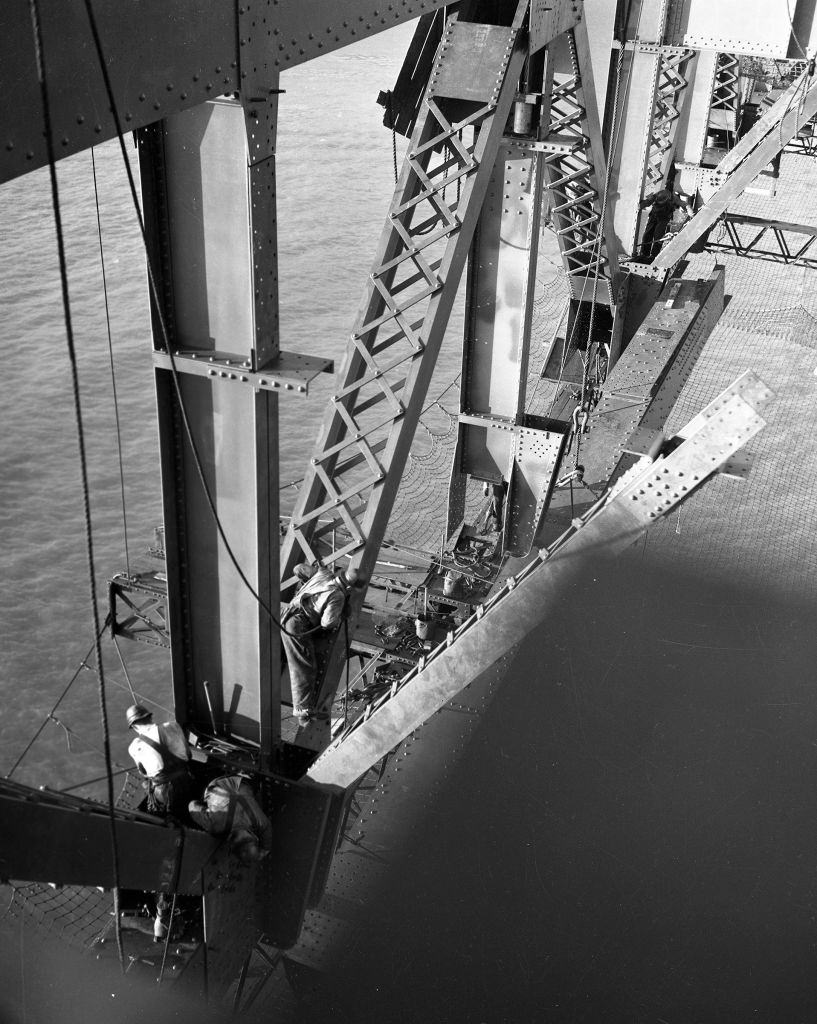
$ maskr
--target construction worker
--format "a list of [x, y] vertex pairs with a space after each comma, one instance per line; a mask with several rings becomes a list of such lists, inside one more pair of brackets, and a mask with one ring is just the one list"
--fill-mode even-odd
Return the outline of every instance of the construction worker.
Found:
[[137, 735], [130, 745], [128, 751], [139, 771], [148, 782], [148, 812], [165, 816], [171, 816], [181, 820], [185, 818], [194, 780], [190, 769], [191, 751], [185, 735], [177, 722], [169, 721], [159, 725], [154, 723], [152, 713], [142, 705], [136, 704], [128, 708], [126, 715], [127, 724]]
[[357, 571], [353, 569], [337, 574], [332, 569], [299, 564], [293, 572], [304, 582], [295, 599], [283, 609], [281, 637], [283, 648], [289, 667], [294, 714], [300, 726], [306, 725], [314, 715], [316, 698], [317, 662], [314, 642], [317, 637], [326, 635], [337, 628], [342, 618], [349, 590], [360, 583]]
[[670, 188], [662, 188], [653, 195], [642, 200], [640, 204], [641, 209], [650, 208], [650, 212], [641, 243], [640, 262], [652, 263], [662, 248], [675, 211], [682, 208], [689, 215], [691, 199], [675, 195]]
[[231, 850], [246, 865], [259, 861], [270, 852], [272, 841], [272, 830], [269, 820], [257, 802], [248, 781], [240, 775], [218, 777], [209, 783], [205, 790], [203, 801], [191, 801], [188, 808], [191, 819], [204, 830], [215, 835], [228, 835]]

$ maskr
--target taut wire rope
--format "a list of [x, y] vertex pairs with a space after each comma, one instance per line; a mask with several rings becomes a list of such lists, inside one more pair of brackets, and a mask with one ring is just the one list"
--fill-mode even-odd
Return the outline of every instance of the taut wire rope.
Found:
[[127, 575], [131, 576], [130, 568], [128, 538], [125, 487], [120, 419], [113, 350], [104, 254], [97, 180], [95, 162], [94, 147], [91, 147], [91, 156], [97, 226], [106, 320], [108, 349], [111, 375], [112, 392], [115, 416], [120, 484], [123, 527], [124, 551], [125, 555]]
[[113, 782], [104, 672], [100, 640], [102, 631], [100, 627], [96, 593], [95, 566], [88, 472], [78, 375], [78, 370], [68, 287], [67, 266], [58, 187], [46, 69], [39, 6], [39, 0], [28, 0], [34, 40], [36, 63], [43, 110], [44, 132], [48, 157], [54, 218], [56, 231], [64, 317], [78, 442], [80, 470], [83, 498], [89, 591], [94, 630], [94, 645], [98, 675], [98, 691], [107, 781], [111, 850], [114, 885], [113, 889], [116, 938], [120, 969], [125, 973], [119, 907], [119, 863], [114, 806]]

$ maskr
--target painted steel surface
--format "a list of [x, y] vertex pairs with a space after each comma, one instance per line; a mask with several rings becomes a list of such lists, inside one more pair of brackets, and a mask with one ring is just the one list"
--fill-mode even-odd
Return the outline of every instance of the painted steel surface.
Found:
[[[277, 73], [443, 6], [443, 0], [404, 0], [399, 4], [384, 5], [372, 0], [207, 0], [119, 0], [115, 4], [94, 0], [93, 8], [124, 130], [131, 131], [222, 94], [239, 91], [251, 101], [259, 84], [275, 89]], [[68, 156], [115, 136], [115, 127], [88, 23], [84, 0], [40, 0], [46, 66], [57, 156]], [[0, 183], [47, 163], [28, 0], [6, 0], [0, 7], [0, 88], [3, 134], [0, 144]]]
[[707, 481], [718, 468], [766, 424], [759, 412], [773, 395], [755, 376], [751, 382], [732, 387], [690, 423], [686, 440], [671, 453], [654, 461], [642, 460], [611, 491], [605, 503], [576, 529], [550, 556], [539, 559], [513, 579], [405, 679], [399, 690], [320, 756], [307, 773], [314, 781], [349, 788], [375, 763], [478, 676], [512, 650], [531, 630], [541, 628], [558, 604], [561, 589], [579, 578], [589, 559], [601, 559], [622, 550]]
[[[277, 395], [268, 390], [233, 386], [227, 369], [211, 376], [203, 364], [224, 349], [246, 374], [277, 352], [277, 293], [273, 171], [268, 135], [260, 150], [247, 144], [245, 111], [234, 101], [219, 100], [177, 115], [140, 133], [140, 161], [149, 250], [172, 348], [168, 352], [155, 308], [153, 318], [166, 546], [170, 632], [176, 714], [181, 721], [209, 729], [210, 713], [203, 682], [209, 682], [217, 724], [225, 733], [260, 745], [263, 758], [269, 757], [279, 737], [278, 659], [273, 657], [272, 621], [238, 574], [218, 531], [182, 421], [186, 417], [213, 503], [239, 565], [272, 614], [278, 610]], [[269, 185], [262, 202], [254, 202], [253, 178], [258, 170]], [[181, 358], [174, 374], [174, 349], [179, 343], [201, 359]], [[203, 375], [184, 372], [185, 368], [197, 368]]]
[[[109, 888], [114, 886], [110, 821], [107, 808], [100, 803], [46, 790], [38, 790], [6, 780], [0, 780], [0, 809], [4, 826], [0, 833], [0, 876], [7, 879], [49, 882], [59, 885], [99, 886]], [[201, 892], [201, 871], [216, 849], [220, 841], [201, 831], [170, 827], [162, 820], [146, 814], [117, 810], [115, 814], [120, 884], [122, 888], [192, 894]]]
[[460, 392], [460, 409], [469, 419], [460, 416], [458, 447], [459, 455], [452, 468], [449, 505], [449, 533], [462, 519], [460, 495], [464, 493], [460, 478], [468, 475], [497, 484], [510, 481], [516, 434], [503, 428], [522, 422], [528, 367], [533, 286], [541, 202], [541, 155], [519, 149], [506, 140], [501, 147], [486, 194], [469, 261], [466, 307], [468, 314], [463, 345], [463, 367]]
[[724, 271], [720, 268], [706, 281], [672, 280], [655, 303], [606, 380], [600, 401], [590, 416], [587, 434], [582, 438], [580, 460], [584, 467], [584, 478], [591, 488], [605, 485], [632, 465], [633, 459], [623, 454], [626, 443], [637, 428], [661, 429], [723, 309]]

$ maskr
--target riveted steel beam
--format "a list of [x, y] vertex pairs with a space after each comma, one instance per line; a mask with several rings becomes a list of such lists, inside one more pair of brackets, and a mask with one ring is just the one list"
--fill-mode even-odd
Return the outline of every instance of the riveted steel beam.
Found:
[[[268, 102], [273, 84], [273, 75], [443, 6], [445, 0], [402, 0], [398, 3], [382, 3], [378, 0], [118, 0], [114, 3], [91, 0], [122, 126], [129, 132], [223, 94], [239, 92], [253, 102]], [[39, 0], [56, 152], [65, 157], [115, 136], [115, 126], [89, 26], [85, 0]], [[47, 160], [28, 0], [3, 0], [0, 11], [0, 183], [44, 165]]]
[[[258, 745], [265, 764], [280, 742], [279, 660], [271, 655], [278, 638], [272, 618], [278, 608], [278, 514], [277, 405], [276, 370], [279, 363], [274, 170], [275, 111], [223, 98], [177, 114], [139, 133], [139, 149], [150, 262], [158, 285], [160, 307], [152, 307], [164, 512], [171, 654], [176, 712], [178, 720], [209, 728], [211, 703], [220, 732]], [[306, 388], [305, 378], [295, 375], [292, 394]]]
[[118, 878], [114, 875], [111, 846], [111, 825], [107, 807], [97, 802], [47, 790], [34, 789], [5, 779], [0, 781], [0, 814], [4, 823], [0, 835], [0, 877], [65, 885], [112, 887], [118, 883], [122, 888], [195, 894], [201, 893], [201, 873], [220, 841], [200, 830], [169, 827], [162, 819], [134, 811], [114, 810], [118, 855]]

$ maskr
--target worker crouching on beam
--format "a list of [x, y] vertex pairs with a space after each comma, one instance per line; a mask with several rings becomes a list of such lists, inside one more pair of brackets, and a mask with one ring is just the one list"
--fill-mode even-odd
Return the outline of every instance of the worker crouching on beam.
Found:
[[247, 780], [240, 775], [216, 777], [205, 789], [203, 800], [189, 802], [189, 814], [194, 823], [213, 835], [228, 835], [230, 850], [247, 866], [262, 859], [269, 853], [272, 843], [272, 833], [271, 824], [259, 805]]
[[284, 654], [289, 666], [294, 714], [300, 726], [306, 725], [315, 714], [318, 667], [315, 646], [315, 640], [336, 630], [342, 620], [350, 588], [363, 586], [357, 571], [351, 568], [337, 574], [330, 568], [300, 564], [293, 571], [304, 582], [293, 602], [283, 608], [281, 637]]

